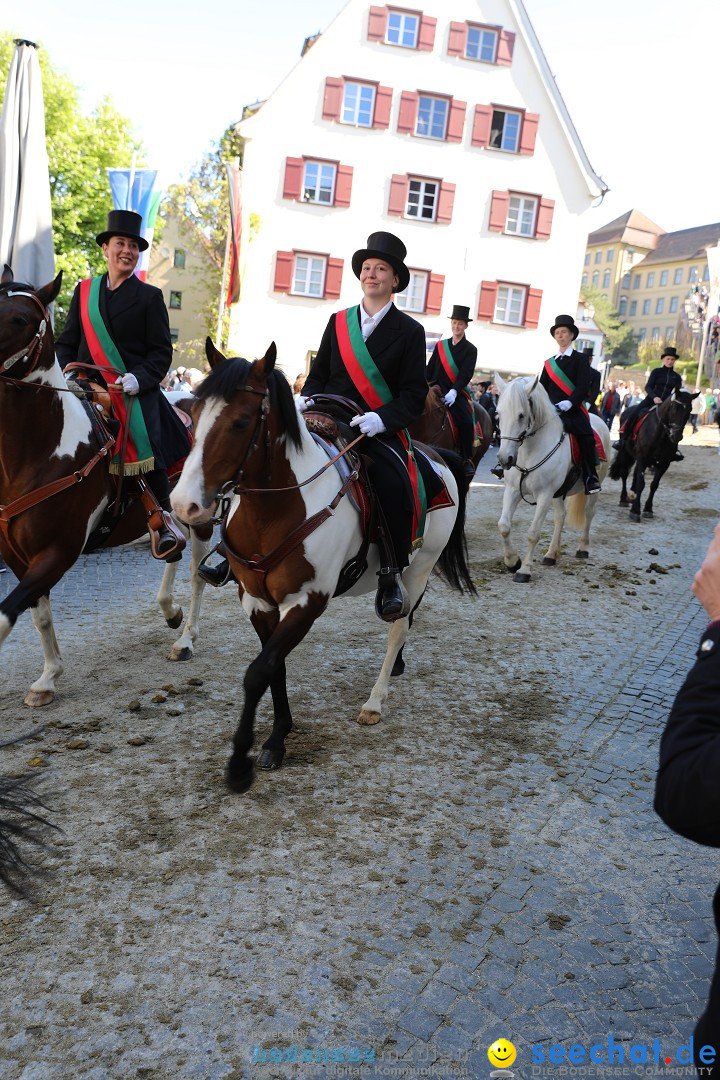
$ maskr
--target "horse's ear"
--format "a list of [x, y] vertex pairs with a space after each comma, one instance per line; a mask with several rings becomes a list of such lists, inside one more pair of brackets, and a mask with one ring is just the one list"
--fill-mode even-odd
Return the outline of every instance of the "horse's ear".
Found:
[[261, 362], [265, 371], [266, 375], [274, 369], [277, 357], [277, 350], [275, 342], [273, 341], [268, 348]]
[[507, 384], [500, 376], [498, 372], [495, 372], [494, 376], [494, 380], [496, 385], [498, 389], [498, 393], [501, 395], [506, 388]]
[[208, 336], [205, 343], [205, 351], [207, 359], [211, 369], [215, 368], [215, 367], [226, 359], [223, 354], [216, 349], [211, 338]]
[[697, 391], [691, 395], [691, 400], [693, 400], [700, 396], [701, 391]]
[[13, 273], [11, 268], [8, 264], [4, 264], [4, 268], [1, 276], [0, 277], [0, 283], [5, 284], [13, 282], [14, 278]]
[[534, 378], [527, 390], [528, 397], [535, 391], [539, 384], [539, 375]]
[[[55, 300], [60, 290], [62, 282], [63, 271], [61, 269], [54, 280], [36, 291], [36, 293], [42, 304], [46, 307]], [[3, 281], [5, 280], [3, 274]], [[6, 270], [10, 268], [6, 267]], [[11, 274], [12, 281], [12, 271]]]

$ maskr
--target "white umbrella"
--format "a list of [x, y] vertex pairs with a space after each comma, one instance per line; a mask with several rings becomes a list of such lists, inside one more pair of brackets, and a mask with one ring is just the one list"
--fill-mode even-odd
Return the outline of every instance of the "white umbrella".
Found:
[[0, 267], [7, 262], [12, 268], [15, 280], [41, 286], [55, 277], [49, 173], [45, 136], [44, 108], [41, 75], [36, 46], [32, 42], [16, 40], [16, 47], [9, 70], [0, 123]]

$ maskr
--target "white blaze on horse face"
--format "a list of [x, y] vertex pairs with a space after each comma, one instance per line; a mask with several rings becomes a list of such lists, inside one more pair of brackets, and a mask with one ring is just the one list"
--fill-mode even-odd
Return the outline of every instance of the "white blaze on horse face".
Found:
[[[226, 402], [219, 398], [210, 398], [203, 406], [197, 428], [194, 434], [194, 443], [186, 461], [179, 481], [171, 496], [171, 506], [181, 519], [190, 524], [200, 523], [208, 520], [212, 515], [212, 506], [206, 504], [205, 480], [203, 458], [206, 439], [226, 406]], [[215, 493], [210, 501], [214, 501]]]

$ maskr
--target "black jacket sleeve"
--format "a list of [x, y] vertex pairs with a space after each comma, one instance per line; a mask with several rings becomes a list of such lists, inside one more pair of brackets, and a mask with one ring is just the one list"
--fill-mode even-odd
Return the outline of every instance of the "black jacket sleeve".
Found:
[[55, 338], [55, 352], [61, 367], [77, 360], [82, 334], [79, 307], [79, 284], [74, 290], [67, 316], [62, 332]]

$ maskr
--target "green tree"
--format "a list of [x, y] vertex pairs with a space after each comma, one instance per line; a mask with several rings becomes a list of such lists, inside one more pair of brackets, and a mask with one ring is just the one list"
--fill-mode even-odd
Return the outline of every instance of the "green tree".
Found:
[[[133, 133], [131, 122], [116, 110], [110, 98], [105, 98], [89, 116], [84, 114], [79, 103], [78, 91], [68, 76], [56, 71], [41, 44], [38, 51], [42, 77], [53, 221], [53, 231], [57, 270], [63, 269], [63, 287], [56, 303], [56, 325], [62, 327], [72, 293], [79, 279], [104, 269], [105, 263], [94, 237], [104, 229], [112, 202], [107, 173], [107, 168], [129, 166], [133, 152], [140, 152], [142, 148]], [[0, 107], [4, 97], [7, 74], [14, 50], [14, 32], [0, 32]]]
[[626, 366], [637, 361], [638, 342], [631, 328], [622, 318], [599, 289], [593, 286], [583, 287], [582, 295], [586, 304], [594, 308], [594, 320], [605, 337], [605, 354], [615, 365]]

